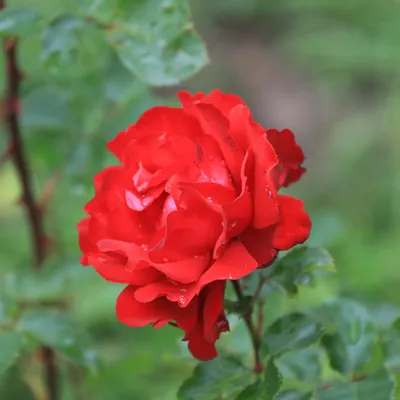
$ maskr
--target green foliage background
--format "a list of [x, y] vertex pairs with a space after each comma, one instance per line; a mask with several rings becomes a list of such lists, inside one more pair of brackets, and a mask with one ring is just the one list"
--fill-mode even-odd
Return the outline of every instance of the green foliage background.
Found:
[[[328, 248], [334, 258], [338, 273], [286, 277], [275, 271], [277, 284], [282, 290], [266, 285], [265, 327], [284, 314], [312, 310], [320, 324], [333, 327], [322, 339], [324, 348], [297, 346], [297, 338], [288, 338], [283, 344], [279, 342], [279, 320], [268, 328], [265, 341], [273, 355], [293, 339], [295, 352], [281, 356], [270, 367], [272, 377], [275, 364], [284, 376], [284, 387], [293, 390], [277, 397], [281, 400], [309, 399], [309, 390], [322, 380], [343, 380], [342, 386], [314, 393], [317, 399], [362, 399], [382, 384], [382, 400], [392, 391], [391, 377], [376, 369], [384, 363], [396, 371], [400, 365], [400, 328], [389, 328], [400, 315], [399, 273], [400, 205], [400, 100], [399, 71], [400, 2], [388, 0], [237, 0], [191, 1], [195, 26], [209, 47], [210, 64], [187, 81], [208, 61], [206, 52], [193, 29], [186, 3], [178, 0], [11, 0], [6, 4], [13, 10], [0, 14], [0, 35], [20, 35], [19, 61], [25, 77], [22, 89], [22, 122], [24, 142], [34, 173], [35, 192], [39, 195], [54, 185], [55, 189], [46, 209], [46, 230], [52, 242], [53, 252], [41, 274], [32, 274], [29, 234], [23, 213], [18, 203], [20, 188], [10, 161], [0, 166], [0, 324], [17, 321], [15, 336], [0, 335], [0, 373], [7, 367], [1, 360], [8, 348], [11, 361], [26, 340], [19, 362], [20, 369], [11, 368], [0, 377], [0, 399], [30, 399], [32, 395], [20, 376], [39, 396], [42, 392], [39, 360], [28, 356], [39, 341], [57, 348], [61, 358], [63, 400], [87, 399], [110, 400], [173, 400], [183, 380], [190, 376], [195, 363], [179, 340], [181, 334], [171, 327], [131, 329], [116, 322], [114, 303], [121, 286], [102, 281], [90, 268], [80, 267], [75, 224], [83, 217], [82, 207], [92, 194], [92, 175], [115, 160], [105, 151], [105, 143], [149, 107], [159, 104], [177, 104], [173, 94], [178, 88], [210, 90], [216, 87], [239, 94], [254, 108], [256, 117], [266, 124], [283, 124], [295, 131], [299, 122], [298, 139], [308, 155], [308, 174], [290, 192], [303, 198], [315, 224], [309, 244]], [[247, 361], [251, 356], [250, 344], [245, 327], [232, 315], [232, 333], [223, 336], [219, 347]], [[70, 318], [55, 311], [20, 310], [15, 303], [50, 302], [62, 298], [67, 301]], [[361, 353], [369, 355], [367, 364], [357, 356], [346, 322], [359, 318], [357, 346], [364, 346]], [[370, 376], [350, 389], [335, 369], [346, 375], [358, 367]], [[184, 399], [220, 399], [191, 389]], [[312, 285], [300, 286], [297, 297], [289, 296], [295, 279]], [[334, 350], [329, 364], [329, 352], [342, 341], [349, 344], [344, 354]], [[0, 127], [0, 155], [7, 145], [4, 127]], [[240, 368], [229, 362], [231, 372], [243, 378]], [[0, 77], [4, 76], [4, 60], [0, 54]], [[324, 314], [332, 316], [332, 321], [320, 321]], [[321, 303], [334, 297], [347, 300], [332, 300], [321, 307]], [[250, 399], [252, 387], [241, 399]], [[306, 112], [296, 116], [296, 106]], [[0, 81], [0, 91], [4, 92], [4, 78]], [[371, 325], [379, 326], [379, 337]]]

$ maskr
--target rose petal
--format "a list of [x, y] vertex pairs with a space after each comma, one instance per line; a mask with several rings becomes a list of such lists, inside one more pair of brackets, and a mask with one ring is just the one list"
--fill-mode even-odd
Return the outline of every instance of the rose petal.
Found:
[[215, 325], [219, 315], [223, 312], [223, 301], [226, 283], [225, 281], [218, 281], [210, 284], [203, 289], [202, 297], [204, 297], [203, 320], [203, 325], [204, 337], [208, 337], [214, 326]]
[[203, 331], [201, 323], [199, 324], [196, 329], [190, 337], [188, 344], [188, 348], [192, 355], [197, 359], [201, 361], [207, 361], [217, 357], [218, 354], [215, 345], [215, 343], [211, 343], [206, 341], [203, 335]]
[[175, 304], [170, 302], [163, 298], [161, 298], [149, 303], [140, 303], [135, 298], [135, 294], [136, 288], [133, 286], [128, 286], [119, 294], [116, 305], [116, 313], [119, 321], [129, 326], [136, 327], [141, 327], [150, 324], [155, 324], [159, 321], [164, 320], [174, 320], [179, 312], [179, 307]]
[[274, 129], [267, 129], [266, 134], [267, 138], [274, 148], [278, 156], [279, 160], [280, 168], [278, 168], [276, 172], [277, 176], [277, 183], [279, 187], [284, 186], [286, 187], [295, 182], [302, 176], [306, 169], [301, 166], [305, 158], [301, 147], [296, 144], [295, 137], [292, 131], [285, 129], [281, 131]]
[[303, 243], [309, 236], [311, 228], [311, 221], [307, 213], [303, 208], [303, 203], [302, 201], [292, 197], [284, 195], [279, 195], [278, 199], [280, 211], [280, 221], [273, 235], [272, 243], [274, 248], [281, 250], [287, 250], [297, 244]]
[[250, 226], [246, 231], [242, 233], [241, 237], [241, 241], [244, 245], [253, 258], [257, 261], [260, 266], [266, 264], [268, 264], [274, 260], [278, 252], [273, 248], [272, 242], [273, 236], [275, 230], [275, 226], [259, 230], [258, 230]]

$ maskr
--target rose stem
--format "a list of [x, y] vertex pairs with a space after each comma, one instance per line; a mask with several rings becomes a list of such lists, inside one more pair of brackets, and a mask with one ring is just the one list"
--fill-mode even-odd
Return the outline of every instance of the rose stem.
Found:
[[[19, 177], [22, 188], [22, 203], [26, 211], [31, 233], [34, 259], [34, 268], [39, 269], [42, 265], [45, 258], [45, 247], [43, 223], [41, 213], [35, 201], [32, 188], [30, 171], [24, 150], [21, 135], [19, 120], [19, 91], [21, 76], [16, 60], [17, 38], [5, 38], [3, 43], [6, 66], [6, 92], [4, 104], [4, 116], [10, 140], [10, 145], [12, 149], [11, 156]], [[43, 346], [41, 350], [46, 378], [46, 382], [49, 400], [57, 400], [58, 396], [58, 382], [54, 351], [50, 347]], [[0, 0], [0, 10], [5, 9], [5, 0]]]
[[[261, 344], [260, 337], [253, 323], [252, 314], [253, 308], [251, 307], [243, 316], [246, 325], [249, 332], [254, 352], [254, 371], [259, 374], [262, 370], [262, 366], [260, 354], [260, 350]], [[231, 281], [238, 300], [243, 300], [244, 296], [239, 281]]]

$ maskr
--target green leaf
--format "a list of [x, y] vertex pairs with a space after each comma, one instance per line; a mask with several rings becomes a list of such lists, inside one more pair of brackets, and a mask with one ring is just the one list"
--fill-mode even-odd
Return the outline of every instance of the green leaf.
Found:
[[19, 372], [16, 368], [12, 368], [4, 374], [0, 376], [0, 399], [9, 400], [13, 399], [18, 400], [35, 400], [35, 397], [32, 392], [29, 386], [21, 376]]
[[279, 371], [275, 365], [273, 358], [270, 358], [267, 364], [264, 372], [262, 378], [253, 383], [244, 389], [238, 396], [235, 400], [256, 400], [260, 399], [267, 400], [274, 400], [278, 393], [282, 384], [282, 377]]
[[111, 22], [114, 12], [117, 8], [118, 0], [79, 0], [78, 7], [79, 11], [88, 17], [92, 17], [96, 20], [107, 24]]
[[274, 359], [271, 357], [268, 362], [263, 375], [264, 375], [263, 391], [264, 391], [262, 398], [266, 400], [274, 400], [278, 393], [282, 384], [282, 377], [278, 369], [275, 364]]
[[31, 34], [37, 29], [40, 16], [33, 10], [25, 7], [19, 8], [7, 8], [0, 11], [0, 36], [21, 36]]
[[23, 97], [22, 106], [22, 123], [25, 129], [49, 129], [62, 128], [66, 129], [71, 123], [71, 115], [66, 97], [58, 89], [45, 88], [41, 88], [32, 91]]
[[[284, 377], [304, 382], [317, 382], [321, 375], [321, 369], [320, 350], [314, 347], [304, 349], [285, 353], [275, 361], [276, 364]], [[323, 335], [322, 340], [325, 339]]]
[[322, 342], [330, 358], [331, 365], [340, 372], [346, 374], [350, 374], [361, 369], [364, 364], [370, 359], [374, 345], [378, 338], [377, 334], [377, 330], [367, 309], [361, 304], [351, 300], [340, 299], [336, 299], [327, 302], [321, 306], [315, 311], [315, 315], [328, 330], [330, 334]]
[[299, 313], [292, 313], [283, 316], [277, 320], [270, 326], [267, 329], [263, 336], [263, 354], [276, 354], [285, 351], [304, 348], [314, 343], [320, 339], [325, 332], [325, 330], [322, 326], [309, 316]]
[[282, 392], [277, 396], [276, 400], [311, 400], [313, 396], [312, 392], [306, 392], [295, 390], [288, 390], [283, 392]]
[[246, 387], [236, 398], [236, 400], [256, 400], [260, 399], [260, 395], [262, 390], [262, 384], [261, 380], [257, 380], [257, 381]]
[[22, 348], [23, 342], [23, 336], [20, 332], [11, 331], [3, 333], [0, 333], [0, 374], [1, 374], [15, 363], [19, 356]]
[[60, 354], [67, 358], [72, 362], [94, 369], [96, 366], [96, 354], [88, 345], [89, 340], [76, 323], [67, 316], [60, 313], [54, 310], [31, 310], [24, 313], [21, 317], [18, 324], [19, 329], [28, 334], [41, 343], [53, 348]]
[[251, 373], [242, 365], [241, 361], [234, 357], [219, 355], [216, 359], [198, 364], [195, 369], [192, 377], [185, 381], [178, 391], [178, 400], [218, 400], [226, 396], [230, 396], [242, 387], [247, 384], [251, 377]]
[[384, 336], [382, 346], [383, 348], [383, 352], [385, 356], [385, 366], [390, 369], [396, 369], [396, 370], [400, 369], [400, 318], [393, 323], [391, 328], [388, 333]]
[[224, 309], [229, 313], [233, 313], [237, 314], [242, 315], [246, 314], [250, 309], [252, 305], [253, 297], [251, 296], [245, 296], [241, 299], [236, 301], [225, 299], [224, 302]]
[[335, 272], [336, 268], [333, 259], [327, 251], [321, 248], [310, 247], [304, 246], [300, 246], [291, 251], [275, 263], [270, 269], [267, 284], [272, 289], [277, 288], [285, 291], [290, 294], [297, 294], [297, 285], [301, 284], [306, 285], [310, 283], [313, 279], [312, 272], [315, 270], [322, 270]]
[[390, 400], [394, 399], [395, 380], [392, 374], [385, 370], [381, 370], [363, 381], [348, 383], [340, 383], [331, 387], [331, 388], [325, 390], [321, 389], [316, 392], [316, 399], [321, 400]]
[[82, 20], [70, 14], [62, 14], [54, 19], [44, 30], [42, 40], [42, 54], [45, 61], [51, 65], [59, 66], [65, 64], [69, 64], [75, 61], [79, 44], [78, 31], [84, 25]]
[[324, 335], [321, 341], [322, 346], [324, 347], [328, 355], [331, 367], [336, 370], [345, 375], [349, 375], [351, 373], [352, 369], [351, 363], [346, 350], [346, 344], [342, 338], [338, 333], [331, 334], [327, 333], [329, 334]]
[[113, 21], [113, 28], [107, 30], [107, 39], [117, 53], [125, 67], [141, 79], [152, 85], [159, 86], [176, 84], [188, 78], [204, 66], [208, 60], [207, 53], [204, 45], [196, 33], [191, 23], [188, 7], [185, 0], [141, 0], [133, 2], [124, 1], [114, 12], [118, 16]]
[[18, 307], [16, 303], [4, 294], [0, 294], [0, 325], [5, 322], [9, 321], [10, 319], [14, 318], [18, 311]]

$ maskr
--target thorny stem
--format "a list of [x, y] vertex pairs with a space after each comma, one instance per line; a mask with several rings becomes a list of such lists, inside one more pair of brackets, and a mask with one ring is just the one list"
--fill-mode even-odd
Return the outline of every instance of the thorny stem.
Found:
[[[254, 325], [252, 318], [252, 307], [251, 309], [242, 316], [244, 320], [250, 335], [250, 338], [252, 343], [254, 354], [254, 372], [258, 373], [262, 372], [262, 364], [260, 355], [261, 341], [260, 335], [258, 331]], [[242, 300], [244, 297], [239, 281], [231, 281], [238, 300]]]
[[[4, 103], [4, 117], [10, 141], [9, 148], [12, 149], [11, 156], [20, 180], [22, 188], [22, 203], [26, 211], [30, 227], [34, 260], [34, 267], [39, 270], [45, 258], [45, 248], [44, 233], [42, 215], [34, 197], [31, 182], [31, 176], [22, 141], [19, 120], [19, 91], [21, 78], [21, 74], [18, 67], [16, 54], [17, 46], [17, 38], [6, 37], [3, 43], [6, 66], [6, 71], [5, 75], [6, 83], [6, 91]], [[48, 394], [48, 400], [57, 400], [58, 396], [58, 387], [57, 370], [55, 362], [55, 355], [51, 348], [44, 346], [41, 350], [46, 378], [46, 382]], [[5, 7], [5, 0], [0, 0], [0, 11]]]

